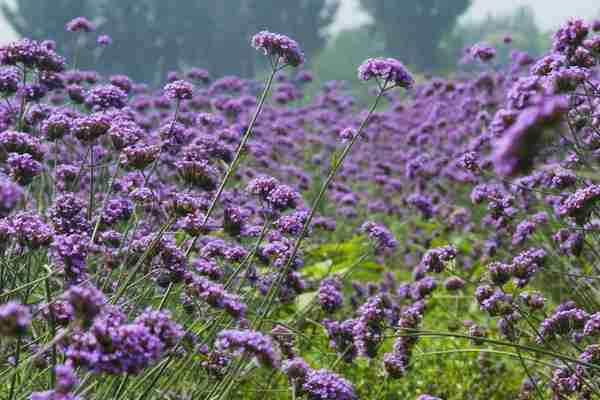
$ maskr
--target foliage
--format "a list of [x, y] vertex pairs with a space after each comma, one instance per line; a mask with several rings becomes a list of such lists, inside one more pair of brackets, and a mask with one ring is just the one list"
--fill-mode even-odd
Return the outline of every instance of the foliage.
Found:
[[452, 31], [458, 19], [468, 8], [471, 0], [457, 0], [453, 1], [437, 0], [427, 0], [419, 1], [405, 0], [392, 2], [383, 0], [360, 0], [365, 9], [373, 18], [373, 28], [383, 35], [387, 54], [401, 59], [418, 70], [427, 72], [432, 71], [442, 62], [445, 55], [441, 49], [442, 40]]
[[[78, 67], [83, 68], [94, 68], [104, 73], [122, 73], [142, 82], [155, 83], [169, 71], [185, 67], [202, 67], [219, 74], [230, 75], [254, 76], [255, 70], [264, 66], [262, 59], [257, 58], [248, 44], [251, 34], [261, 29], [285, 30], [293, 33], [296, 38], [306, 44], [305, 49], [308, 55], [314, 55], [325, 43], [327, 26], [331, 23], [338, 1], [314, 0], [290, 1], [243, 0], [219, 1], [187, 1], [184, 6], [175, 7], [169, 2], [158, 0], [142, 0], [124, 3], [120, 0], [63, 0], [41, 3], [37, 0], [17, 0], [13, 9], [7, 2], [3, 3], [2, 12], [19, 35], [40, 40], [51, 38], [58, 42], [62, 51], [68, 50], [62, 45], [69, 45], [63, 24], [77, 16], [83, 15], [99, 25], [99, 31], [113, 37], [113, 44], [102, 51], [90, 52], [96, 37], [92, 35], [79, 44], [88, 51], [79, 51]], [[150, 62], [134, 62], [130, 60], [154, 60]]]

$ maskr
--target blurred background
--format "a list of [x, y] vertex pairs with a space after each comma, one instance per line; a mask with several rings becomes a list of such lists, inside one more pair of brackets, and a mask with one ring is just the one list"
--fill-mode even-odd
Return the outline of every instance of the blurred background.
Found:
[[[0, 42], [5, 43], [20, 37], [55, 40], [63, 54], [71, 58], [77, 52], [77, 66], [81, 69], [91, 68], [107, 73], [125, 73], [136, 80], [151, 83], [162, 82], [168, 71], [197, 67], [207, 68], [214, 77], [233, 74], [248, 77], [260, 76], [264, 70], [263, 59], [248, 45], [251, 35], [262, 28], [287, 34], [299, 42], [309, 61], [306, 67], [314, 72], [319, 81], [338, 80], [356, 81], [356, 67], [364, 58], [383, 55], [397, 57], [417, 73], [446, 75], [455, 72], [465, 46], [482, 41], [498, 46], [500, 63], [507, 62], [511, 48], [518, 48], [535, 56], [544, 52], [550, 45], [552, 31], [568, 17], [600, 18], [600, 0], [265, 0], [0, 0]], [[76, 16], [85, 16], [97, 24], [98, 30], [82, 38], [64, 31], [64, 23]], [[97, 36], [108, 34], [114, 40], [110, 46], [102, 48], [96, 44]], [[513, 44], [509, 47], [502, 42], [507, 35], [513, 36]]]

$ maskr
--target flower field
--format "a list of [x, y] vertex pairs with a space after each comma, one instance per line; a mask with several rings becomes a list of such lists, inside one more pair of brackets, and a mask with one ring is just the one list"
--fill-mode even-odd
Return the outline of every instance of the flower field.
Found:
[[[551, 52], [537, 59], [504, 42], [511, 50], [511, 64], [503, 68], [495, 62], [498, 49], [484, 43], [474, 44], [463, 55], [476, 72], [421, 79], [398, 59], [373, 57], [356, 66], [358, 79], [370, 91], [369, 105], [353, 98], [344, 82], [327, 82], [313, 96], [306, 95], [314, 77], [306, 68], [302, 45], [286, 35], [261, 30], [249, 42], [268, 63], [264, 83], [194, 68], [169, 73], [160, 89], [119, 74], [108, 76], [77, 68], [77, 57], [62, 57], [54, 42], [22, 39], [0, 48], [0, 398], [9, 400], [280, 399], [317, 400], [600, 399], [600, 74], [600, 23], [571, 19], [554, 34]], [[72, 35], [94, 35], [95, 25], [81, 16], [65, 26]], [[111, 37], [99, 35], [96, 46], [112, 46]]]

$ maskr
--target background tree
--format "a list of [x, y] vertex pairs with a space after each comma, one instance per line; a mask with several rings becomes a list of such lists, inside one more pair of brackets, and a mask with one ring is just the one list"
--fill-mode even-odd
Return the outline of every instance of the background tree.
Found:
[[[315, 55], [324, 45], [327, 38], [326, 29], [333, 20], [339, 0], [267, 0], [187, 1], [176, 6], [171, 2], [160, 0], [139, 0], [128, 2], [120, 0], [16, 0], [13, 7], [3, 0], [2, 11], [13, 28], [20, 36], [38, 39], [53, 39], [60, 43], [73, 43], [73, 34], [66, 32], [64, 26], [66, 22], [77, 16], [85, 16], [98, 24], [100, 33], [107, 34], [113, 38], [113, 44], [101, 51], [94, 46], [96, 35], [88, 35], [87, 43], [78, 43], [88, 51], [79, 51], [77, 67], [82, 68], [94, 67], [104, 73], [124, 73], [139, 81], [156, 82], [164, 78], [165, 72], [192, 66], [208, 68], [214, 75], [236, 74], [248, 77], [253, 76], [260, 65], [249, 43], [251, 35], [259, 29], [284, 32], [297, 40], [308, 55]], [[67, 55], [70, 49], [62, 47], [61, 51]]]
[[361, 0], [361, 4], [373, 19], [374, 29], [382, 33], [385, 40], [386, 52], [423, 71], [429, 71], [437, 67], [443, 54], [441, 44], [444, 37], [452, 32], [459, 18], [470, 6], [472, 0], [415, 0]]
[[[460, 58], [461, 53], [466, 47], [479, 42], [485, 42], [491, 44], [498, 50], [497, 63], [506, 64], [510, 61], [510, 53], [513, 48], [524, 51], [534, 57], [538, 57], [550, 47], [550, 34], [541, 31], [536, 22], [534, 12], [530, 7], [524, 6], [516, 9], [513, 13], [501, 15], [489, 15], [482, 21], [463, 23], [456, 28], [448, 42], [448, 52], [456, 59]], [[506, 36], [512, 37], [512, 43], [508, 46], [503, 42]]]

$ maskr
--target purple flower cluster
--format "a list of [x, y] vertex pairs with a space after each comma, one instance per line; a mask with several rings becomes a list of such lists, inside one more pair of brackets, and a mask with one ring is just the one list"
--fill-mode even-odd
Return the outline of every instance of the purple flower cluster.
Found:
[[259, 332], [250, 330], [224, 330], [219, 333], [215, 346], [219, 351], [229, 351], [234, 352], [239, 351], [247, 355], [255, 357], [261, 365], [271, 368], [278, 368], [280, 362], [279, 357], [272, 342], [271, 338]]
[[373, 58], [367, 60], [359, 67], [358, 74], [358, 78], [363, 81], [367, 81], [374, 78], [381, 82], [384, 86], [388, 85], [401, 87], [409, 90], [414, 84], [414, 79], [403, 64], [398, 60], [391, 58], [381, 59], [383, 58]]
[[261, 31], [253, 36], [251, 42], [252, 45], [255, 49], [263, 51], [265, 55], [278, 57], [284, 65], [289, 65], [295, 67], [302, 65], [304, 62], [304, 55], [301, 51], [297, 42], [287, 36], [266, 31]]

